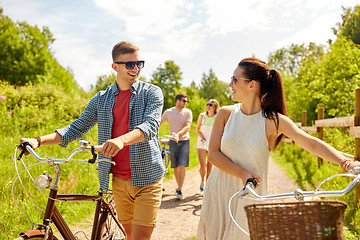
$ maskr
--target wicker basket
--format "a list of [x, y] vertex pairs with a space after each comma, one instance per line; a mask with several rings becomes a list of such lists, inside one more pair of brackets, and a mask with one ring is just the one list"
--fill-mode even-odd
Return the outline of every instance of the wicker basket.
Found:
[[275, 240], [302, 239], [306, 240], [311, 239], [343, 239], [343, 222], [344, 212], [347, 206], [344, 202], [338, 201], [329, 200], [325, 201], [316, 201], [294, 202], [282, 203], [254, 204], [248, 205], [244, 207], [247, 215], [250, 235], [251, 240]]

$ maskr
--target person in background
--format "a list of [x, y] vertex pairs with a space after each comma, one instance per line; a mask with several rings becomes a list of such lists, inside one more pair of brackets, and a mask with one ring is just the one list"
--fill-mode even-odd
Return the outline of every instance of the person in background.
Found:
[[214, 99], [210, 99], [206, 105], [206, 112], [199, 114], [197, 122], [196, 131], [198, 135], [197, 143], [198, 159], [199, 157], [200, 169], [199, 169], [201, 180], [200, 187], [200, 191], [204, 191], [204, 186], [205, 174], [207, 180], [210, 174], [212, 167], [211, 162], [207, 161], [208, 147], [213, 124], [217, 113], [220, 107], [219, 103]]
[[112, 50], [113, 62], [111, 66], [116, 73], [116, 81], [105, 90], [99, 92], [92, 98], [79, 118], [66, 127], [57, 130], [53, 133], [48, 135], [34, 138], [22, 138], [19, 142], [29, 142], [34, 149], [42, 145], [48, 145], [59, 144], [63, 147], [86, 134], [92, 128], [98, 123], [98, 144], [103, 145], [99, 158], [105, 158], [113, 160], [116, 164], [112, 165], [107, 162], [99, 162], [99, 174], [100, 190], [108, 191], [110, 169], [113, 175], [112, 184], [118, 219], [123, 226], [127, 235], [127, 239], [150, 239], [156, 223], [162, 195], [162, 177], [165, 171], [161, 156], [160, 146], [158, 140], [158, 132], [163, 104], [163, 95], [161, 89], [155, 85], [139, 81], [138, 77], [145, 63], [141, 59], [137, 47], [132, 43], [123, 41], [116, 44]]
[[183, 199], [183, 194], [182, 189], [185, 178], [185, 167], [189, 167], [189, 156], [190, 148], [189, 137], [189, 133], [192, 121], [192, 114], [191, 110], [187, 109], [186, 106], [188, 102], [187, 95], [182, 93], [178, 93], [175, 98], [175, 106], [166, 110], [163, 114], [160, 125], [167, 120], [169, 124], [169, 131], [171, 138], [169, 143], [171, 166], [171, 168], [174, 168], [174, 173], [175, 177], [178, 187], [175, 192], [175, 196], [179, 199]]
[[[360, 164], [344, 156], [338, 151], [318, 138], [313, 137], [297, 127], [295, 123], [286, 116], [287, 112], [282, 79], [279, 71], [272, 69], [264, 62], [256, 58], [247, 58], [240, 61], [234, 72], [229, 85], [232, 91], [232, 99], [241, 103], [221, 108], [216, 116], [209, 146], [208, 159], [214, 166], [205, 189], [196, 240], [202, 240], [225, 239], [229, 240], [238, 239], [250, 239], [231, 220], [228, 207], [229, 200], [232, 195], [243, 188], [248, 178], [254, 178], [260, 182], [260, 186], [255, 191], [261, 195], [268, 195], [268, 167], [270, 151], [280, 143], [284, 135], [288, 137], [310, 153], [339, 165], [342, 169], [350, 170]], [[235, 198], [230, 209], [235, 218], [242, 228], [248, 231], [247, 220], [243, 205], [254, 203], [250, 200]]]

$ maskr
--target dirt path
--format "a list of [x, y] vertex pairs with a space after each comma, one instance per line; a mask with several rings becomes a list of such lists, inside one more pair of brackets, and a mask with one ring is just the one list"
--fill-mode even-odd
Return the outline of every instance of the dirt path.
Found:
[[[197, 226], [199, 219], [202, 201], [202, 194], [199, 189], [200, 179], [198, 168], [187, 171], [184, 184], [183, 195], [183, 199], [179, 201], [173, 194], [177, 186], [175, 180], [166, 181], [164, 184], [165, 190], [163, 194], [162, 204], [160, 209], [157, 227], [155, 228], [152, 239], [159, 240], [191, 239], [196, 233]], [[294, 184], [279, 167], [278, 167], [271, 158], [269, 169], [270, 193], [292, 192], [297, 188]]]
[[[165, 190], [163, 193], [162, 203], [160, 208], [157, 226], [153, 232], [152, 239], [157, 240], [177, 240], [192, 239], [196, 234], [197, 225], [199, 220], [200, 213], [202, 202], [202, 194], [199, 189], [200, 179], [198, 168], [196, 168], [186, 172], [186, 176], [184, 184], [183, 195], [183, 200], [177, 200], [173, 194], [175, 192], [177, 185], [175, 180], [164, 181], [164, 186]], [[284, 192], [292, 192], [297, 188], [294, 184], [278, 166], [270, 159], [269, 171], [270, 189], [270, 193], [272, 194]], [[82, 224], [71, 228], [72, 230], [85, 232], [87, 236], [91, 236], [91, 227], [90, 227], [92, 219], [90, 219]], [[83, 233], [78, 234], [79, 239], [86, 239]]]

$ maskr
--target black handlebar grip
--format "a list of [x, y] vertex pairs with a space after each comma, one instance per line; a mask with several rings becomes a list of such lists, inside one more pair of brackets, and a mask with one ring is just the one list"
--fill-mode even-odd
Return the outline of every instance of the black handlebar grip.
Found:
[[247, 179], [246, 186], [250, 181], [254, 186], [256, 188], [258, 184], [258, 181], [254, 178], [251, 178]]
[[32, 146], [29, 142], [25, 142], [23, 143], [22, 143], [18, 145], [17, 144], [17, 149], [18, 147], [21, 151], [21, 152], [17, 158], [17, 160], [20, 160], [24, 154], [28, 152], [26, 148], [27, 144], [28, 145], [32, 147]]

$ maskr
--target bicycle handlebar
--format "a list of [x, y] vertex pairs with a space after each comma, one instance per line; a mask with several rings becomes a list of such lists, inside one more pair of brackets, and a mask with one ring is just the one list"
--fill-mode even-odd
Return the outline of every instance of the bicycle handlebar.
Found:
[[[262, 200], [277, 199], [282, 199], [286, 198], [293, 197], [298, 200], [303, 200], [305, 196], [322, 197], [340, 197], [345, 195], [353, 189], [357, 184], [360, 180], [360, 166], [357, 166], [350, 172], [346, 174], [340, 174], [334, 175], [324, 180], [319, 186], [330, 179], [339, 176], [347, 176], [354, 177], [354, 179], [346, 188], [342, 190], [338, 190], [318, 191], [319, 190], [311, 191], [305, 191], [298, 189], [291, 193], [287, 193], [271, 195], [265, 195], [261, 196], [254, 191], [257, 181], [254, 179], [248, 179], [246, 185], [243, 190], [239, 192], [239, 197], [243, 197], [248, 194], [250, 194], [256, 199]], [[255, 180], [255, 185], [254, 183]]]
[[116, 164], [112, 161], [107, 159], [100, 159], [96, 162], [97, 156], [96, 152], [97, 152], [101, 151], [103, 146], [101, 145], [90, 146], [88, 142], [84, 140], [80, 140], [79, 143], [79, 148], [74, 149], [65, 159], [51, 158], [42, 158], [36, 153], [31, 144], [27, 142], [21, 143], [21, 144], [17, 146], [17, 148], [23, 150], [17, 158], [17, 160], [20, 160], [23, 155], [27, 152], [28, 152], [33, 155], [36, 159], [43, 162], [46, 161], [56, 162], [60, 163], [64, 163], [72, 160], [75, 161], [75, 159], [72, 159], [74, 155], [80, 152], [89, 151], [91, 151], [93, 158], [86, 160], [79, 160], [82, 161], [87, 161], [90, 163], [100, 162], [104, 161], [109, 162], [113, 164]]

